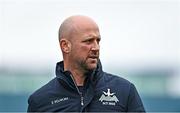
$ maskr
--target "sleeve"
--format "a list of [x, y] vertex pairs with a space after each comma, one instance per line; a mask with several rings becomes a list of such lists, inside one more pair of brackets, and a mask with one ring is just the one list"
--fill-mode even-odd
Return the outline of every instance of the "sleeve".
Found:
[[36, 104], [35, 103], [32, 96], [30, 96], [28, 100], [28, 106], [27, 111], [28, 113], [31, 112], [37, 112]]
[[139, 95], [134, 85], [132, 84], [131, 83], [130, 90], [128, 98], [128, 106], [126, 107], [128, 107], [127, 111], [130, 112], [145, 112], [145, 110], [143, 104]]

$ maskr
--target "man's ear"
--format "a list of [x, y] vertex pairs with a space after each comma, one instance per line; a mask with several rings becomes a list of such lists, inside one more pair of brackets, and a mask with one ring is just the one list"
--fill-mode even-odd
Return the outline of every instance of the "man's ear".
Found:
[[62, 52], [67, 53], [69, 53], [71, 50], [71, 42], [66, 39], [61, 39], [60, 41], [60, 45]]

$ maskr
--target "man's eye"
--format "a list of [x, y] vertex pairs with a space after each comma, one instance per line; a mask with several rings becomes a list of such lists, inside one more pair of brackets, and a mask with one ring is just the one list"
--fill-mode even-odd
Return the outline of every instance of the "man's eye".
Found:
[[88, 43], [92, 42], [90, 41], [92, 40], [87, 40]]
[[91, 41], [93, 40], [87, 40], [84, 42], [89, 43], [93, 42]]

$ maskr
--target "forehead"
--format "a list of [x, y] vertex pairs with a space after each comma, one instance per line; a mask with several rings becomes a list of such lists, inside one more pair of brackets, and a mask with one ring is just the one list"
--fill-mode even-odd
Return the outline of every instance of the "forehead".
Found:
[[75, 26], [74, 32], [74, 35], [78, 35], [79, 36], [80, 35], [84, 37], [88, 37], [86, 36], [91, 37], [100, 37], [100, 34], [98, 26], [96, 24], [84, 23], [80, 23], [82, 24], [77, 24], [79, 25]]
[[74, 39], [77, 40], [81, 40], [93, 38], [100, 38], [100, 34], [98, 29], [85, 29], [77, 31], [74, 35]]

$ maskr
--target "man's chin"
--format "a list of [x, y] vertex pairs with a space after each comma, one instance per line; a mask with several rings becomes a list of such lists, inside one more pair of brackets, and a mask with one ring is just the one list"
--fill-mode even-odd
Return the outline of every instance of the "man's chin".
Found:
[[89, 71], [96, 69], [97, 67], [97, 63], [91, 63], [87, 64], [87, 70], [91, 70]]
[[90, 71], [96, 69], [97, 68], [98, 60], [99, 59], [91, 59], [91, 58], [87, 60], [86, 63], [86, 69]]
[[88, 66], [88, 70], [93, 70], [97, 68], [97, 64], [95, 65]]

